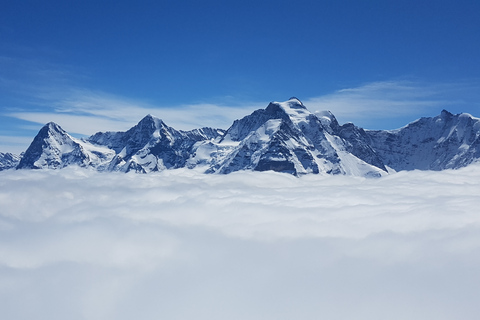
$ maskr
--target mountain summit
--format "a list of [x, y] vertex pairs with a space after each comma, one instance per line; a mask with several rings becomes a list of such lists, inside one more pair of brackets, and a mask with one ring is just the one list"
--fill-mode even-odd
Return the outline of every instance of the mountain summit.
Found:
[[462, 167], [480, 160], [480, 120], [468, 114], [454, 115], [444, 110], [438, 117], [422, 118], [396, 130], [371, 131], [360, 128], [351, 123], [340, 125], [333, 114], [329, 111], [311, 113], [298, 98], [293, 97], [284, 102], [272, 102], [264, 109], [260, 109], [234, 122], [227, 130], [204, 128], [187, 131], [177, 130], [165, 124], [161, 119], [148, 115], [132, 128], [124, 132], [99, 132], [86, 139], [73, 138], [55, 123], [48, 123], [39, 132], [17, 165], [17, 169], [61, 168], [72, 165], [93, 168], [100, 171], [113, 171], [145, 173], [183, 167], [200, 169], [207, 173], [228, 173], [245, 170], [264, 171], [269, 170], [297, 175], [312, 173], [340, 174], [373, 177], [383, 176], [393, 171], [418, 169], [427, 170], [439, 170]]
[[95, 167], [102, 168], [103, 163], [112, 159], [114, 151], [104, 146], [97, 146], [86, 144], [81, 140], [72, 137], [57, 124], [53, 122], [51, 122], [42, 127], [24, 154], [19, 163], [16, 169], [40, 169], [44, 168], [57, 169], [72, 165], [76, 165], [82, 167]]
[[263, 171], [270, 170], [290, 173], [296, 175], [310, 173], [352, 174], [356, 175], [379, 176], [387, 172], [384, 167], [376, 167], [349, 151], [350, 144], [339, 136], [339, 126], [332, 114], [328, 122], [310, 112], [298, 99], [292, 98], [285, 102], [271, 102], [266, 108], [255, 111], [250, 115], [234, 122], [219, 143], [219, 147], [226, 145], [231, 146], [227, 156], [217, 162], [210, 168], [210, 172], [228, 173], [240, 170], [250, 170]]

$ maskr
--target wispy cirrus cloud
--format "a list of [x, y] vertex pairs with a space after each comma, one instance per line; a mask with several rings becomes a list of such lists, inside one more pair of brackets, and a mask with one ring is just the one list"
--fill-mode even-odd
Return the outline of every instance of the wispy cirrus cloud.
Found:
[[[72, 87], [65, 87], [61, 90], [43, 90], [37, 97], [36, 103], [44, 110], [33, 112], [23, 110], [9, 113], [8, 115], [20, 119], [43, 124], [49, 121], [54, 121], [65, 127], [70, 132], [88, 135], [98, 131], [106, 131], [127, 130], [147, 114], [152, 114], [164, 120], [167, 124], [176, 128], [186, 130], [206, 126], [224, 128], [228, 128], [234, 120], [243, 117], [256, 109], [265, 107], [269, 102], [240, 102], [234, 105], [223, 103], [208, 103], [165, 105], [158, 105], [102, 92]], [[460, 91], [462, 87], [455, 84], [426, 84], [410, 81], [387, 81], [366, 84], [358, 87], [343, 89], [330, 94], [309, 98], [302, 102], [312, 111], [330, 110], [341, 123], [352, 122], [366, 128], [394, 129], [422, 116], [435, 116], [444, 108], [455, 106], [466, 102], [453, 99], [454, 95], [446, 96], [445, 91]]]
[[10, 118], [18, 119], [42, 125], [51, 121], [56, 122], [69, 132], [84, 135], [90, 135], [99, 131], [112, 131], [127, 130], [149, 113], [162, 119], [169, 125], [182, 130], [187, 130], [207, 126], [221, 128], [227, 128], [235, 120], [258, 108], [263, 107], [265, 103], [245, 102], [232, 103], [223, 101], [210, 103], [187, 103], [181, 102], [170, 105], [162, 105], [87, 88], [77, 84], [82, 82], [82, 73], [75, 68], [48, 63], [39, 60], [15, 58], [0, 56], [0, 66], [5, 72], [0, 78], [0, 93], [5, 93], [0, 100], [2, 108], [0, 114], [0, 122], [6, 121]]
[[26, 150], [25, 146], [27, 146], [31, 143], [32, 139], [32, 137], [0, 135], [0, 152], [5, 151], [11, 152], [16, 154], [20, 154], [22, 152]]
[[[341, 123], [352, 122], [365, 128], [392, 129], [405, 125], [420, 116], [435, 116], [443, 109], [457, 106], [466, 102], [461, 100], [469, 98], [461, 95], [462, 91], [466, 86], [480, 88], [479, 84], [467, 83], [462, 84], [454, 83], [424, 83], [417, 81], [399, 80], [401, 81], [385, 81], [369, 83], [360, 86], [344, 89], [322, 96], [310, 98], [304, 102], [312, 110], [329, 110], [338, 118]], [[471, 91], [476, 91], [471, 87]]]
[[[75, 84], [76, 72], [67, 67], [45, 64], [40, 61], [22, 60], [0, 57], [0, 66], [9, 66], [8, 71], [0, 80], [0, 90], [9, 93], [15, 92], [16, 103], [3, 102], [3, 110], [0, 114], [0, 121], [8, 122], [11, 118], [26, 121], [36, 124], [36, 130], [46, 122], [55, 121], [71, 134], [90, 135], [99, 131], [123, 131], [129, 129], [147, 114], [155, 115], [174, 128], [185, 130], [207, 126], [226, 129], [236, 120], [260, 108], [265, 108], [269, 101], [237, 101], [233, 104], [231, 99], [217, 99], [213, 102], [185, 103], [162, 105], [146, 100], [135, 99], [97, 90], [89, 89]], [[480, 109], [479, 98], [480, 86], [478, 81], [466, 81], [459, 83], [428, 83], [410, 80], [393, 80], [369, 83], [339, 90], [329, 94], [303, 99], [304, 104], [312, 111], [330, 110], [336, 116], [340, 123], [350, 122], [367, 129], [395, 129], [423, 116], [436, 116], [443, 108], [456, 112]], [[18, 144], [15, 149], [26, 149], [27, 145]], [[282, 100], [273, 96], [271, 100]], [[28, 126], [22, 123], [24, 129]]]
[[145, 116], [151, 114], [160, 118], [170, 126], [182, 130], [189, 130], [201, 127], [228, 128], [234, 120], [242, 117], [259, 108], [266, 107], [262, 103], [242, 103], [233, 105], [209, 103], [183, 104], [164, 106], [160, 106], [102, 92], [71, 87], [67, 87], [62, 90], [48, 93], [43, 92], [35, 103], [42, 109], [33, 112], [29, 110], [18, 110], [5, 114], [11, 117], [36, 123], [43, 124], [53, 121], [61, 125], [66, 130], [72, 133], [87, 135], [100, 131], [120, 131], [129, 129]]

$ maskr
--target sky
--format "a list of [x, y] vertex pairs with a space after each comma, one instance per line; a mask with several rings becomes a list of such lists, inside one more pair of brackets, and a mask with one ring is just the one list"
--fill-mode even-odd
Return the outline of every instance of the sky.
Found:
[[245, 172], [226, 175], [207, 175], [188, 169], [170, 170], [146, 175], [98, 172], [79, 168], [67, 168], [60, 170], [9, 170], [0, 172], [0, 307], [4, 319], [59, 319], [118, 320], [129, 319], [284, 320], [291, 319], [426, 320], [477, 320], [480, 309], [478, 290], [480, 283], [480, 218], [479, 213], [480, 165], [473, 164], [459, 170], [402, 172], [378, 179], [345, 176], [309, 175], [299, 178], [275, 172]]
[[445, 108], [453, 113], [466, 112], [478, 117], [480, 110], [480, 2], [463, 0], [455, 1], [434, 0], [414, 1], [373, 0], [301, 1], [121, 1], [61, 1], [5, 0], [0, 11], [0, 151], [19, 153], [25, 150], [42, 125], [53, 120], [74, 136], [87, 136], [99, 131], [127, 130], [149, 113], [161, 118], [169, 125], [184, 130], [207, 126], [226, 128], [236, 119], [267, 106], [270, 101], [284, 101], [295, 95], [312, 111], [331, 110], [341, 123], [352, 122], [367, 129], [395, 129], [424, 116], [436, 116]]

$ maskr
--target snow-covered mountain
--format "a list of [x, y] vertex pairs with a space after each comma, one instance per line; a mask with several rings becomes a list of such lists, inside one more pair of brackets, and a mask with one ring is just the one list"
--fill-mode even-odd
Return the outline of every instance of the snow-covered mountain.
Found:
[[15, 154], [9, 153], [4, 153], [0, 152], [0, 171], [9, 169], [14, 168], [17, 166], [20, 161], [21, 157], [21, 156]]
[[224, 131], [219, 129], [205, 128], [188, 131], [178, 131], [168, 126], [161, 120], [151, 115], [146, 115], [137, 125], [125, 132], [114, 132], [98, 133], [90, 137], [87, 141], [93, 144], [101, 146], [105, 146], [115, 151], [115, 155], [108, 165], [108, 171], [120, 171], [127, 172], [132, 171], [144, 173], [184, 167], [187, 161], [192, 155], [193, 146], [200, 141], [210, 141], [222, 135]]
[[342, 128], [331, 113], [325, 113], [319, 116], [312, 113], [295, 97], [285, 102], [271, 102], [266, 109], [257, 110], [250, 115], [235, 121], [218, 143], [220, 150], [226, 149], [229, 151], [224, 157], [220, 157], [208, 172], [228, 173], [241, 170], [249, 170], [262, 171], [271, 170], [293, 174], [320, 173], [343, 174], [367, 176], [379, 176], [387, 172], [381, 164], [377, 167], [366, 161], [370, 156], [375, 157], [374, 151], [368, 148], [359, 153], [353, 146], [359, 144], [350, 142], [338, 136], [338, 131]]
[[56, 169], [65, 167], [71, 165], [76, 165], [82, 167], [92, 167], [100, 169], [104, 169], [104, 164], [109, 161], [115, 156], [115, 151], [105, 146], [97, 146], [73, 137], [68, 134], [57, 124], [50, 122], [41, 128], [39, 132], [29, 147], [25, 152], [16, 169], [40, 169], [45, 168]]
[[340, 125], [331, 112], [312, 113], [296, 97], [284, 102], [272, 102], [264, 109], [260, 109], [234, 122], [227, 130], [209, 128], [181, 131], [168, 126], [158, 118], [148, 115], [126, 132], [99, 132], [86, 139], [75, 139], [54, 123], [49, 123], [42, 128], [17, 165], [17, 169], [60, 168], [71, 165], [94, 168], [100, 171], [140, 172], [144, 173], [184, 167], [197, 168], [205, 172], [225, 174], [243, 170], [265, 171], [270, 170], [298, 175], [314, 173], [340, 174], [362, 176], [382, 176], [393, 170], [405, 170], [420, 169], [437, 170], [462, 167], [480, 159], [480, 120], [467, 114], [453, 115], [444, 110], [438, 117], [420, 119], [400, 129], [387, 131], [371, 131], [360, 128], [351, 123]]
[[480, 159], [480, 120], [466, 113], [454, 115], [444, 109], [440, 115], [432, 118], [422, 118], [396, 130], [386, 131], [367, 131], [372, 146], [376, 151], [383, 163], [397, 171], [418, 169], [423, 170], [439, 170], [463, 167]]

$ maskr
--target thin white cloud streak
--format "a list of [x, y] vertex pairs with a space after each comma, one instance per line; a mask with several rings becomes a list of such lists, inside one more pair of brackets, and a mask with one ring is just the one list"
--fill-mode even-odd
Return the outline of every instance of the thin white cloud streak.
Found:
[[[50, 121], [55, 121], [69, 132], [84, 135], [90, 135], [99, 131], [121, 131], [129, 129], [147, 114], [155, 115], [174, 128], [185, 130], [206, 126], [226, 129], [237, 119], [242, 117], [257, 109], [266, 107], [269, 101], [240, 101], [233, 105], [229, 103], [208, 103], [165, 105], [159, 105], [77, 86], [72, 83], [82, 80], [82, 71], [72, 66], [57, 65], [38, 60], [16, 58], [0, 56], [0, 65], [6, 70], [6, 74], [0, 78], [0, 89], [15, 96], [23, 102], [19, 105], [12, 106], [5, 105], [3, 114], [42, 125]], [[479, 84], [478, 79], [449, 83], [429, 83], [402, 80], [380, 81], [340, 90], [330, 94], [303, 99], [304, 104], [312, 111], [331, 110], [341, 123], [352, 122], [368, 129], [394, 129], [420, 117], [437, 115], [441, 109], [461, 105], [468, 105], [468, 109], [472, 109], [471, 104], [478, 106], [478, 98]], [[33, 113], [31, 109], [22, 109], [22, 104], [40, 108]], [[271, 99], [278, 100], [279, 96]]]
[[24, 151], [25, 151], [25, 145], [29, 145], [32, 141], [32, 137], [27, 137], [9, 136], [1, 135], [0, 138], [0, 149], [1, 151], [6, 150], [15, 154], [19, 154]]
[[[114, 131], [127, 130], [147, 114], [152, 114], [162, 119], [169, 125], [178, 129], [187, 130], [207, 126], [227, 129], [233, 121], [246, 115], [259, 108], [265, 108], [268, 102], [254, 102], [244, 103], [234, 106], [206, 103], [170, 106], [157, 106], [143, 102], [116, 96], [104, 93], [70, 87], [51, 91], [45, 90], [36, 95], [42, 106], [52, 111], [36, 112], [23, 111], [8, 113], [9, 116], [41, 124], [51, 121], [56, 122], [71, 132], [80, 134], [89, 135], [99, 131]], [[414, 117], [428, 114], [435, 115], [439, 110], [455, 102], [441, 98], [441, 93], [455, 86], [446, 84], [430, 85], [424, 85], [419, 83], [403, 81], [385, 81], [372, 83], [355, 88], [343, 89], [331, 94], [307, 99], [303, 102], [311, 111], [331, 110], [340, 122], [365, 122], [369, 124], [378, 123], [402, 117]]]
[[37, 123], [41, 125], [53, 121], [57, 123], [69, 132], [84, 135], [90, 135], [100, 131], [123, 131], [129, 129], [149, 113], [164, 120], [166, 124], [180, 130], [189, 130], [206, 126], [218, 128], [228, 128], [234, 120], [244, 116], [256, 109], [265, 107], [264, 103], [254, 103], [244, 102], [233, 105], [229, 103], [200, 103], [190, 104], [180, 103], [173, 105], [157, 105], [137, 99], [133, 99], [96, 90], [91, 90], [71, 83], [82, 79], [81, 72], [70, 66], [54, 65], [39, 61], [0, 56], [0, 66], [9, 71], [6, 75], [0, 78], [0, 91], [15, 97], [17, 103], [13, 105], [11, 101], [2, 105], [0, 116], [6, 116]]
[[447, 90], [458, 89], [458, 85], [448, 84], [423, 84], [418, 82], [408, 81], [385, 81], [369, 83], [358, 87], [339, 90], [334, 93], [308, 99], [304, 102], [313, 110], [318, 111], [329, 110], [338, 118], [341, 123], [347, 122], [362, 123], [368, 120], [368, 124], [372, 125], [391, 120], [400, 117], [435, 116], [440, 110], [458, 102], [446, 99], [441, 95]]
[[480, 282], [480, 217], [477, 209], [480, 205], [480, 166], [474, 165], [459, 170], [439, 172], [402, 172], [380, 179], [313, 175], [297, 178], [285, 174], [241, 172], [229, 175], [203, 175], [191, 170], [177, 170], [148, 175], [104, 173], [72, 168], [54, 171], [0, 171], [0, 307], [5, 318], [27, 319], [39, 314], [48, 319], [157, 319], [159, 314], [168, 319], [316, 319], [320, 317], [331, 319], [477, 319], [479, 310], [477, 299]]
[[[265, 108], [269, 102], [239, 102], [234, 105], [227, 103], [207, 103], [166, 105], [160, 106], [147, 102], [62, 84], [58, 81], [53, 81], [51, 87], [43, 85], [19, 85], [18, 91], [24, 91], [23, 95], [29, 97], [29, 103], [41, 109], [35, 111], [18, 108], [14, 111], [4, 112], [3, 116], [8, 116], [42, 125], [51, 121], [58, 123], [68, 132], [88, 136], [100, 131], [126, 131], [148, 114], [161, 118], [168, 125], [181, 130], [189, 130], [206, 126], [226, 129], [237, 119], [244, 117], [256, 109]], [[428, 84], [412, 81], [385, 81], [370, 83], [356, 87], [344, 89], [322, 96], [309, 98], [303, 101], [307, 108], [313, 111], [331, 110], [340, 123], [351, 122], [367, 129], [396, 129], [422, 116], [435, 116], [444, 108], [456, 105], [465, 105], [470, 99], [452, 101], [452, 97], [464, 97], [478, 89], [478, 84], [473, 82], [450, 84], [446, 83]], [[15, 146], [16, 150], [25, 150], [28, 144]], [[10, 146], [8, 150], [14, 150]]]
[[161, 119], [168, 125], [181, 130], [189, 130], [202, 127], [227, 128], [232, 124], [234, 120], [242, 117], [259, 108], [259, 104], [246, 104], [238, 106], [229, 106], [205, 103], [201, 104], [179, 105], [171, 107], [158, 107], [145, 103], [101, 93], [82, 90], [73, 90], [69, 96], [64, 98], [43, 97], [51, 107], [52, 111], [40, 112], [10, 112], [8, 116], [41, 124], [53, 121], [57, 123], [69, 132], [78, 134], [89, 135], [101, 131], [126, 131], [148, 114], [156, 116]]
[[[12, 113], [8, 115], [23, 120], [43, 125], [49, 122], [54, 122], [60, 125], [63, 129], [72, 134], [90, 135], [99, 131], [124, 131], [130, 128], [134, 124], [124, 121], [114, 121], [107, 119], [81, 115], [64, 114], [54, 113], [30, 112], [22, 112], [18, 113]], [[99, 130], [101, 128], [107, 128], [106, 129]], [[29, 142], [33, 140], [32, 136]]]

